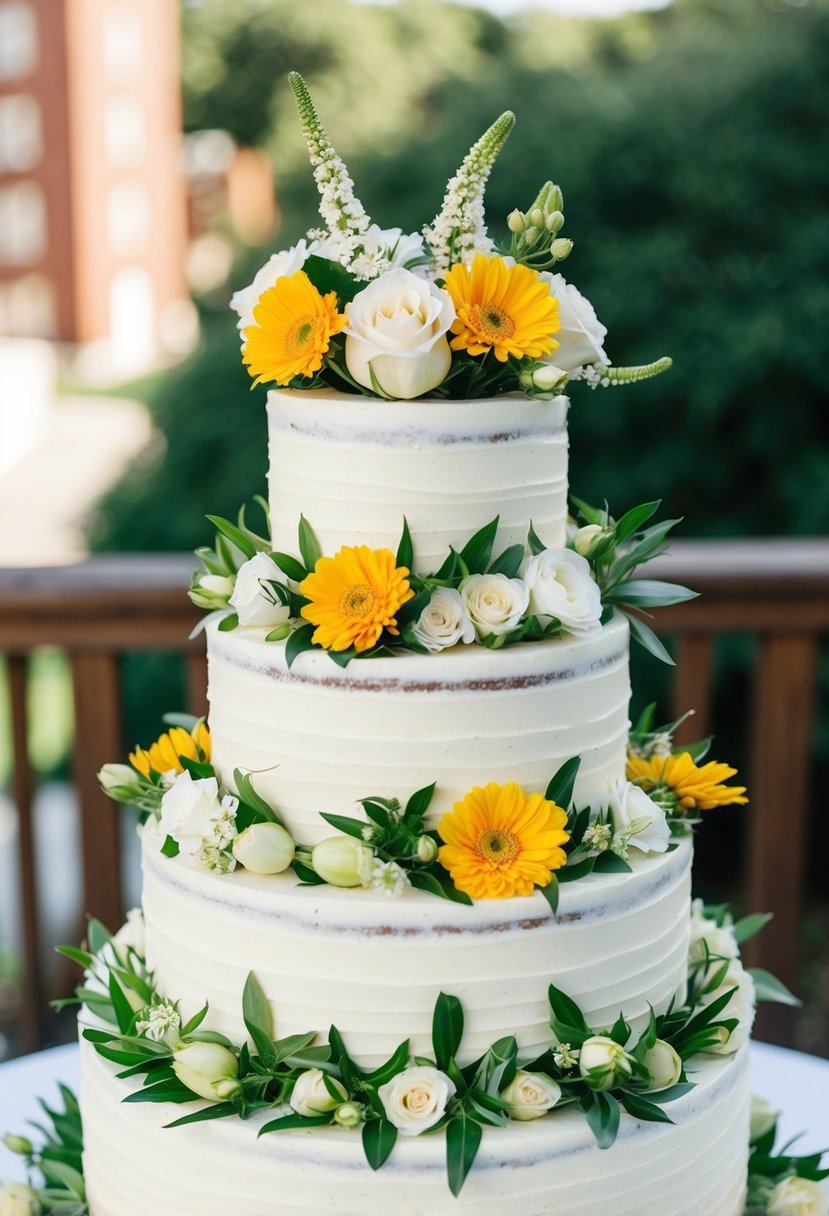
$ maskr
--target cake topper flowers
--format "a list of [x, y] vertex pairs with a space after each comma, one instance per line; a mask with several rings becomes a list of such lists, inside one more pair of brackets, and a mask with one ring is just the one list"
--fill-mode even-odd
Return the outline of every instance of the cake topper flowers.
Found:
[[525, 212], [516, 207], [507, 218], [508, 241], [500, 246], [488, 233], [484, 216], [484, 191], [495, 160], [514, 126], [515, 116], [507, 110], [480, 136], [448, 184], [440, 212], [420, 233], [404, 233], [400, 228], [382, 229], [372, 222], [356, 195], [352, 178], [321, 124], [305, 81], [293, 72], [289, 76], [320, 194], [320, 211], [325, 227], [311, 230], [295, 246], [272, 256], [250, 285], [234, 295], [230, 304], [238, 314], [244, 363], [254, 381], [295, 389], [331, 388], [385, 399], [413, 399], [430, 395], [460, 399], [490, 397], [517, 391], [542, 400], [565, 392], [570, 381], [585, 380], [594, 388], [645, 379], [670, 367], [669, 358], [633, 368], [611, 367], [603, 346], [607, 332], [589, 301], [555, 269], [572, 252], [573, 242], [564, 235], [563, 191], [547, 180]]

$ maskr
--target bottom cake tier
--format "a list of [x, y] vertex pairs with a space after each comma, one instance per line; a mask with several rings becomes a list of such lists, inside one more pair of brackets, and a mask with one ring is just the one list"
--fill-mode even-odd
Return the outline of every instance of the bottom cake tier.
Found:
[[307, 1216], [310, 1212], [352, 1216], [502, 1216], [507, 1211], [535, 1216], [742, 1216], [745, 1201], [750, 1099], [748, 1051], [744, 1046], [731, 1058], [694, 1059], [687, 1069], [696, 1086], [667, 1107], [674, 1124], [644, 1123], [624, 1114], [616, 1142], [610, 1149], [599, 1150], [582, 1116], [566, 1110], [532, 1122], [485, 1130], [482, 1145], [459, 1199], [453, 1198], [446, 1185], [444, 1133], [399, 1139], [391, 1157], [377, 1174], [367, 1166], [358, 1134], [335, 1127], [282, 1131], [256, 1139], [264, 1117], [198, 1123], [170, 1130], [164, 1126], [182, 1115], [182, 1107], [164, 1103], [123, 1103], [136, 1082], [118, 1080], [113, 1066], [82, 1041], [85, 1148], [84, 1165], [90, 1216]]

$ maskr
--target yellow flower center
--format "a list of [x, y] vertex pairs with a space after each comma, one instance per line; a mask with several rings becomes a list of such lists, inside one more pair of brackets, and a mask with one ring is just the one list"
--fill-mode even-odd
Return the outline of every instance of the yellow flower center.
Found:
[[377, 602], [377, 598], [372, 588], [367, 583], [350, 586], [342, 597], [339, 607], [344, 615], [351, 618], [362, 618], [370, 615], [373, 611]]
[[511, 832], [505, 829], [488, 828], [478, 834], [474, 847], [475, 851], [482, 860], [497, 866], [507, 865], [517, 857], [521, 849], [519, 839]]
[[470, 310], [470, 322], [488, 341], [493, 343], [507, 339], [513, 336], [517, 327], [511, 315], [497, 305], [490, 303], [485, 304], [473, 304]]
[[285, 340], [285, 347], [287, 352], [295, 351], [300, 352], [309, 342], [315, 330], [315, 323], [314, 318], [307, 315], [296, 320], [286, 333]]

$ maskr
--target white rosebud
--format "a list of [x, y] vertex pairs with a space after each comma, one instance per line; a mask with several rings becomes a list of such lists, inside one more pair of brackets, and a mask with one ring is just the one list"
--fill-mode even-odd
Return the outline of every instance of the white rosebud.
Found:
[[521, 368], [519, 375], [519, 385], [527, 395], [540, 400], [549, 400], [565, 390], [567, 379], [567, 373], [561, 368], [549, 362], [533, 364]]
[[579, 1058], [579, 1070], [592, 1089], [609, 1090], [628, 1079], [633, 1071], [631, 1058], [622, 1046], [608, 1036], [598, 1035], [588, 1038], [581, 1046]]
[[345, 1102], [338, 1106], [334, 1114], [334, 1122], [338, 1125], [348, 1129], [352, 1129], [358, 1127], [363, 1121], [363, 1109], [361, 1105], [353, 1102]]
[[[591, 303], [574, 285], [568, 283], [560, 273], [542, 272], [541, 277], [549, 285], [550, 293], [558, 300], [560, 329], [554, 334], [558, 345], [549, 359], [570, 374], [583, 366], [609, 362], [603, 346], [607, 333], [606, 328], [598, 319]], [[560, 242], [553, 241], [553, 253]]]
[[551, 250], [553, 257], [557, 260], [563, 260], [567, 258], [572, 250], [573, 246], [573, 241], [566, 238], [556, 238], [551, 245]]
[[241, 1088], [238, 1078], [238, 1060], [232, 1051], [217, 1043], [194, 1041], [183, 1046], [173, 1053], [173, 1070], [181, 1082], [194, 1093], [207, 1100], [214, 1102], [227, 1100], [235, 1096]]
[[574, 537], [573, 542], [576, 552], [583, 557], [587, 558], [595, 542], [602, 534], [604, 530], [600, 525], [594, 524], [589, 524], [579, 528]]
[[188, 770], [178, 775], [172, 787], [165, 792], [161, 802], [160, 824], [163, 831], [178, 843], [180, 852], [185, 855], [195, 855], [202, 849], [205, 838], [209, 837], [212, 831], [211, 820], [221, 814], [222, 809], [218, 794], [218, 782], [215, 777], [194, 779]]
[[119, 952], [130, 949], [143, 958], [145, 951], [145, 924], [142, 910], [138, 908], [128, 910], [126, 922], [116, 933], [112, 939]]
[[310, 1117], [331, 1112], [349, 1095], [338, 1080], [330, 1078], [330, 1083], [340, 1097], [333, 1097], [325, 1085], [323, 1072], [319, 1069], [313, 1068], [301, 1073], [297, 1079], [290, 1097], [290, 1104], [294, 1111], [303, 1117]]
[[373, 850], [367, 845], [346, 834], [326, 838], [313, 847], [311, 859], [311, 866], [323, 881], [338, 887], [352, 887], [359, 886], [369, 879], [374, 859]]
[[567, 632], [580, 636], [594, 632], [599, 628], [602, 612], [601, 593], [586, 559], [568, 549], [547, 549], [529, 559], [524, 574], [524, 579], [528, 589], [530, 611], [534, 614], [558, 619]]
[[731, 960], [739, 957], [739, 948], [732, 925], [726, 924], [720, 926], [712, 919], [705, 917], [701, 900], [694, 900], [692, 904], [691, 929], [689, 948], [689, 962], [702, 961], [707, 955]]
[[456, 1093], [456, 1087], [448, 1076], [431, 1065], [409, 1067], [377, 1090], [388, 1120], [405, 1136], [415, 1136], [434, 1126], [442, 1118], [449, 1100]]
[[608, 809], [615, 836], [631, 847], [645, 853], [649, 852], [664, 853], [670, 844], [670, 829], [663, 809], [659, 806], [639, 787], [621, 777], [612, 785], [608, 784], [607, 793], [592, 800], [594, 808]]
[[811, 1180], [794, 1176], [789, 1176], [776, 1185], [769, 1196], [769, 1204], [766, 1210], [768, 1216], [826, 1216], [829, 1211], [829, 1201], [823, 1186]]
[[429, 863], [437, 859], [439, 847], [434, 839], [427, 835], [423, 835], [418, 839], [417, 846], [417, 854], [418, 860], [424, 863]]
[[372, 376], [383, 392], [392, 398], [411, 399], [421, 396], [438, 386], [446, 376], [451, 363], [451, 353], [446, 334], [455, 318], [455, 308], [448, 293], [420, 275], [399, 267], [381, 275], [356, 295], [346, 307], [347, 316], [345, 354], [348, 370], [357, 383], [369, 389], [374, 387]]
[[238, 616], [240, 625], [272, 628], [289, 621], [290, 609], [278, 601], [272, 588], [267, 586], [269, 581], [284, 582], [284, 577], [278, 566], [267, 553], [259, 552], [241, 566], [236, 576], [235, 586], [228, 602]]
[[113, 763], [107, 763], [98, 771], [97, 778], [104, 791], [108, 792], [113, 789], [124, 787], [134, 787], [136, 793], [140, 792], [140, 783], [138, 774], [131, 766]]
[[643, 1058], [643, 1062], [650, 1074], [650, 1082], [647, 1087], [649, 1092], [656, 1092], [670, 1088], [678, 1082], [682, 1072], [682, 1060], [674, 1048], [664, 1040], [657, 1039], [653, 1047], [646, 1051]]
[[527, 225], [526, 216], [518, 209], [514, 209], [507, 218], [507, 228], [514, 234], [519, 235], [524, 232]]
[[237, 862], [250, 872], [262, 875], [272, 875], [280, 873], [287, 869], [294, 859], [296, 850], [295, 843], [289, 833], [279, 824], [267, 822], [252, 824], [233, 839], [232, 848], [233, 855]]
[[199, 578], [199, 587], [222, 599], [229, 599], [234, 590], [235, 583], [235, 579], [227, 576], [214, 575], [210, 574], [202, 574]]
[[750, 1107], [750, 1144], [754, 1143], [776, 1127], [778, 1117], [778, 1113], [765, 1098], [752, 1093]]
[[255, 323], [254, 310], [262, 294], [273, 286], [280, 277], [289, 276], [301, 269], [313, 249], [303, 239], [290, 249], [273, 254], [265, 265], [258, 271], [251, 284], [235, 293], [231, 298], [230, 307], [239, 314], [238, 329], [242, 331]]
[[526, 613], [529, 602], [529, 590], [522, 580], [497, 574], [473, 574], [462, 581], [459, 591], [479, 639], [492, 635], [499, 636], [517, 628]]
[[718, 1042], [706, 1049], [707, 1054], [722, 1055], [732, 1055], [748, 1042], [755, 1015], [756, 997], [754, 982], [750, 973], [744, 969], [739, 960], [733, 959], [730, 964], [727, 972], [720, 986], [712, 992], [707, 992], [700, 997], [700, 1002], [704, 1008], [729, 990], [733, 990], [731, 998], [715, 1019], [718, 1022], [736, 1019], [738, 1023], [731, 1032], [721, 1031]]
[[475, 641], [475, 628], [467, 613], [463, 599], [458, 591], [452, 588], [439, 587], [432, 594], [430, 601], [422, 611], [412, 631], [415, 638], [428, 652], [436, 653], [460, 643], [468, 644]]
[[528, 1121], [541, 1117], [558, 1103], [561, 1097], [561, 1089], [555, 1081], [545, 1075], [519, 1070], [510, 1084], [500, 1094], [501, 1099], [509, 1105], [509, 1115], [513, 1120]]
[[42, 1210], [36, 1193], [30, 1188], [22, 1184], [9, 1183], [0, 1187], [0, 1216], [39, 1216]]

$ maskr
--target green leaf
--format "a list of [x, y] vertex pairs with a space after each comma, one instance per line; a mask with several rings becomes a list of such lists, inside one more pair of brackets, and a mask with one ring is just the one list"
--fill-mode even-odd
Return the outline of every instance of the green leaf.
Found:
[[449, 1186], [453, 1195], [457, 1198], [461, 1191], [467, 1176], [477, 1154], [482, 1138], [482, 1130], [479, 1124], [464, 1112], [461, 1112], [447, 1124], [446, 1133], [447, 1171]]
[[610, 1148], [614, 1142], [618, 1131], [620, 1119], [620, 1106], [616, 1098], [605, 1092], [592, 1090], [579, 1100], [589, 1126], [600, 1148], [605, 1149]]
[[304, 263], [302, 268], [322, 296], [332, 291], [336, 293], [339, 306], [351, 301], [364, 284], [360, 282], [343, 266], [326, 258], [311, 254]]
[[94, 956], [88, 952], [71, 946], [65, 945], [56, 948], [56, 952], [76, 963], [83, 968], [87, 969], [91, 967], [94, 961]]
[[308, 886], [325, 885], [325, 881], [312, 869], [295, 858], [292, 864], [292, 869], [303, 885]]
[[634, 1117], [644, 1121], [666, 1123], [670, 1124], [674, 1122], [666, 1112], [662, 1110], [660, 1106], [646, 1097], [625, 1092], [621, 1099], [622, 1104], [627, 1112]]
[[274, 561], [285, 574], [289, 578], [298, 583], [302, 582], [307, 576], [308, 572], [302, 564], [297, 559], [290, 555], [280, 552], [272, 552], [271, 556]]
[[275, 1050], [273, 1042], [273, 1019], [270, 1005], [254, 973], [250, 971], [244, 987], [242, 1005], [244, 1022], [250, 1036], [264, 1064], [268, 1067], [272, 1067], [275, 1057]]
[[593, 507], [583, 500], [571, 495], [570, 500], [572, 504], [576, 509], [578, 513], [587, 523], [597, 525], [604, 527], [607, 522], [607, 511]]
[[648, 503], [642, 504], [626, 512], [618, 521], [615, 528], [617, 542], [622, 542], [638, 530], [647, 520], [651, 518], [661, 504], [661, 499]]
[[548, 990], [548, 997], [553, 1016], [559, 1021], [575, 1027], [585, 1034], [589, 1034], [590, 1032], [582, 1011], [578, 1005], [561, 990], [550, 984]]
[[664, 1090], [648, 1094], [649, 1100], [656, 1104], [667, 1104], [685, 1095], [695, 1088], [695, 1083], [688, 1081], [680, 1082]]
[[516, 544], [507, 548], [489, 567], [489, 573], [500, 573], [509, 578], [516, 578], [525, 556], [525, 547], [521, 544]]
[[683, 586], [658, 580], [642, 579], [631, 579], [622, 582], [612, 589], [606, 592], [604, 597], [605, 601], [639, 607], [656, 607], [682, 603], [698, 597], [699, 593]]
[[339, 1066], [343, 1081], [349, 1093], [353, 1092], [363, 1075], [361, 1070], [350, 1056], [340, 1033], [333, 1024], [329, 1030], [328, 1038], [333, 1062]]
[[738, 944], [742, 944], [760, 932], [773, 917], [773, 913], [759, 913], [744, 917], [736, 922], [733, 927], [735, 938]]
[[80, 1202], [85, 1202], [85, 1190], [83, 1177], [80, 1172], [64, 1162], [50, 1159], [40, 1161], [40, 1168], [47, 1180], [56, 1182]]
[[432, 784], [421, 789], [412, 794], [407, 802], [403, 817], [404, 820], [425, 815], [431, 803], [437, 783], [433, 782]]
[[796, 1007], [802, 1003], [782, 982], [766, 970], [759, 968], [749, 968], [749, 973], [753, 977], [756, 991], [756, 1000], [761, 1001], [766, 1001], [779, 1003]]
[[237, 613], [229, 613], [220, 619], [217, 627], [220, 632], [229, 632], [235, 630], [239, 624], [239, 619]]
[[492, 550], [499, 522], [499, 515], [473, 535], [461, 551], [459, 555], [461, 562], [465, 564], [471, 574], [484, 573], [491, 559]]
[[559, 884], [556, 875], [552, 874], [549, 884], [545, 886], [538, 886], [536, 889], [545, 899], [548, 903], [553, 914], [557, 913], [559, 905], [559, 899], [560, 893]]
[[216, 1104], [210, 1105], [196, 1112], [187, 1115], [165, 1125], [165, 1129], [177, 1128], [188, 1124], [219, 1119], [231, 1116], [237, 1113], [237, 1108], [233, 1102], [223, 1102]]
[[406, 567], [410, 572], [413, 564], [413, 544], [407, 520], [404, 516], [403, 525], [403, 529], [396, 556], [396, 563], [397, 567]]
[[338, 831], [362, 841], [363, 835], [363, 831], [367, 826], [364, 821], [327, 812], [320, 812], [322, 818]]
[[580, 757], [576, 756], [567, 760], [557, 771], [548, 784], [545, 797], [549, 801], [553, 802], [565, 811], [569, 808], [572, 801], [574, 785], [580, 765]]
[[119, 1030], [123, 1034], [128, 1034], [132, 1027], [134, 1017], [134, 1013], [120, 984], [114, 974], [110, 973], [109, 978], [109, 993], [112, 1006], [115, 1013]]
[[390, 1058], [367, 1076], [366, 1080], [374, 1086], [380, 1086], [404, 1070], [408, 1062], [410, 1051], [409, 1040], [404, 1040]]
[[371, 1168], [376, 1171], [385, 1163], [394, 1148], [397, 1138], [397, 1128], [385, 1118], [377, 1118], [364, 1123], [362, 1131], [362, 1143], [366, 1158]]
[[88, 926], [87, 939], [90, 952], [97, 955], [103, 948], [108, 943], [112, 941], [112, 936], [99, 920], [95, 918], [90, 918]]
[[626, 612], [632, 637], [650, 653], [659, 660], [671, 666], [675, 665], [673, 658], [659, 639], [650, 628], [638, 618]]
[[629, 863], [608, 849], [598, 855], [595, 859], [593, 868], [595, 873], [631, 873], [631, 868]]
[[251, 774], [238, 768], [233, 771], [234, 780], [240, 800], [269, 822], [279, 823], [280, 821], [274, 810], [259, 794], [254, 787]]
[[535, 556], [545, 551], [546, 547], [544, 543], [537, 534], [531, 521], [530, 523], [528, 533], [527, 544], [532, 555]]
[[331, 1125], [333, 1114], [307, 1117], [296, 1114], [291, 1114], [271, 1121], [263, 1125], [258, 1132], [258, 1138], [271, 1132], [318, 1126]]
[[411, 885], [415, 888], [456, 903], [471, 906], [473, 900], [465, 893], [455, 888], [448, 874], [442, 871], [437, 873], [423, 870], [410, 870], [408, 875]]
[[236, 525], [220, 516], [207, 515], [206, 518], [216, 527], [220, 534], [230, 541], [247, 559], [253, 558], [258, 550], [256, 544]]
[[308, 572], [314, 572], [316, 565], [322, 554], [319, 544], [311, 526], [302, 514], [301, 514], [298, 531], [298, 539], [301, 556]]
[[609, 1033], [609, 1037], [620, 1046], [624, 1047], [627, 1043], [631, 1033], [631, 1029], [621, 1012]]
[[315, 629], [313, 624], [309, 623], [301, 626], [294, 631], [287, 640], [285, 652], [286, 664], [289, 670], [299, 654], [314, 647], [313, 636]]
[[437, 1067], [445, 1072], [450, 1062], [454, 1059], [462, 1038], [464, 1022], [462, 1006], [458, 998], [441, 992], [435, 1004], [432, 1026], [432, 1039]]
[[573, 864], [568, 864], [556, 871], [556, 876], [559, 883], [565, 883], [579, 880], [590, 874], [593, 870], [595, 861], [595, 857], [590, 856], [581, 861]]

